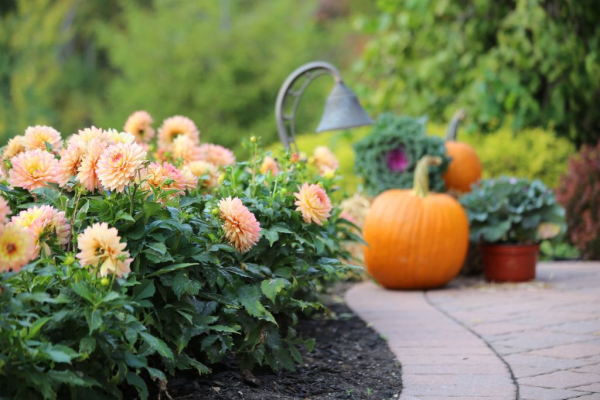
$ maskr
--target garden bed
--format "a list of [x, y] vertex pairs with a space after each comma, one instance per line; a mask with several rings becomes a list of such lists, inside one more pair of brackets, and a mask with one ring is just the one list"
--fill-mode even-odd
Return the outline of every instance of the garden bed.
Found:
[[401, 390], [401, 367], [384, 340], [349, 309], [341, 300], [343, 289], [338, 289], [336, 295], [329, 299], [328, 304], [332, 314], [326, 318], [302, 319], [296, 328], [302, 337], [313, 337], [317, 340], [313, 352], [302, 351], [304, 362], [298, 367], [296, 372], [286, 372], [274, 373], [266, 369], [254, 371], [255, 382], [251, 384], [252, 377], [243, 377], [233, 361], [213, 367], [213, 374], [199, 379], [193, 374], [171, 378], [168, 387], [169, 394], [175, 399], [304, 399], [397, 399]]

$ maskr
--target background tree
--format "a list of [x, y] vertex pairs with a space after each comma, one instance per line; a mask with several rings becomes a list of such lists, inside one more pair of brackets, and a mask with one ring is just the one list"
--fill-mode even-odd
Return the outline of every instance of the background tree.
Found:
[[600, 137], [600, 111], [597, 106], [600, 99], [600, 32], [597, 28], [600, 9], [594, 0], [569, 1], [565, 0], [506, 0], [498, 1], [475, 0], [378, 0], [379, 13], [378, 17], [362, 19], [361, 27], [373, 36], [356, 68], [364, 83], [361, 93], [370, 95], [370, 105], [375, 111], [392, 110], [413, 115], [426, 114], [435, 119], [448, 120], [457, 107], [465, 107], [472, 123], [471, 129], [496, 130], [509, 117], [514, 130], [530, 126], [554, 127], [559, 134], [566, 136], [577, 143], [594, 142]]

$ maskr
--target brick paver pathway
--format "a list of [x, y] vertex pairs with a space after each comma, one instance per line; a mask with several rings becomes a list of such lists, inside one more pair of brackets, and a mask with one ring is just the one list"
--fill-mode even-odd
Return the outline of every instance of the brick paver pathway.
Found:
[[385, 337], [401, 364], [403, 381], [402, 400], [481, 399], [530, 399], [534, 400], [561, 399], [600, 400], [600, 263], [541, 263], [538, 267], [538, 278], [536, 282], [516, 285], [492, 285], [460, 279], [453, 282], [445, 289], [422, 292], [386, 291], [369, 282], [356, 285], [346, 293], [346, 301], [353, 310]]

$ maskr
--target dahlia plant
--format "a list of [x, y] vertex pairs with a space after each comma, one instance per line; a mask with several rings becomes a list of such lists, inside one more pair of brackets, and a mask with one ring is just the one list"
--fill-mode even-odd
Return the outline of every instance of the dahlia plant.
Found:
[[63, 141], [59, 133], [48, 127], [29, 127], [24, 136], [11, 139], [2, 153], [4, 185], [0, 185], [0, 271], [2, 275], [0, 301], [0, 384], [10, 396], [54, 398], [69, 394], [76, 397], [119, 396], [124, 384], [134, 386], [142, 398], [148, 397], [150, 377], [163, 389], [167, 376], [179, 369], [195, 369], [200, 373], [210, 373], [210, 365], [232, 354], [245, 370], [261, 364], [274, 369], [292, 369], [301, 359], [298, 346], [313, 346], [311, 338], [298, 338], [294, 327], [301, 315], [321, 308], [315, 294], [330, 281], [344, 275], [349, 268], [338, 260], [349, 258], [341, 242], [357, 239], [354, 225], [340, 216], [340, 210], [329, 198], [335, 187], [337, 162], [324, 148], [315, 161], [319, 174], [293, 154], [261, 155], [255, 136], [245, 144], [255, 153], [251, 161], [236, 164], [233, 152], [221, 146], [200, 142], [200, 133], [192, 120], [178, 115], [164, 121], [155, 136], [151, 115], [141, 110], [127, 118], [125, 132], [89, 127]]

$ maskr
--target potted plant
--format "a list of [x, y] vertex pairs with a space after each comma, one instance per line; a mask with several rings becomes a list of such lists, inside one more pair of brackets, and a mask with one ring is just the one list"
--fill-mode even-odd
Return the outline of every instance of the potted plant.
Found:
[[521, 179], [512, 177], [500, 177], [502, 178], [484, 180], [475, 186], [472, 192], [462, 197], [460, 201], [467, 212], [470, 226], [470, 240], [480, 244], [486, 279], [491, 281], [510, 282], [519, 282], [535, 279], [535, 269], [542, 240], [556, 239], [566, 231], [565, 210], [557, 202], [554, 193], [538, 180]]

